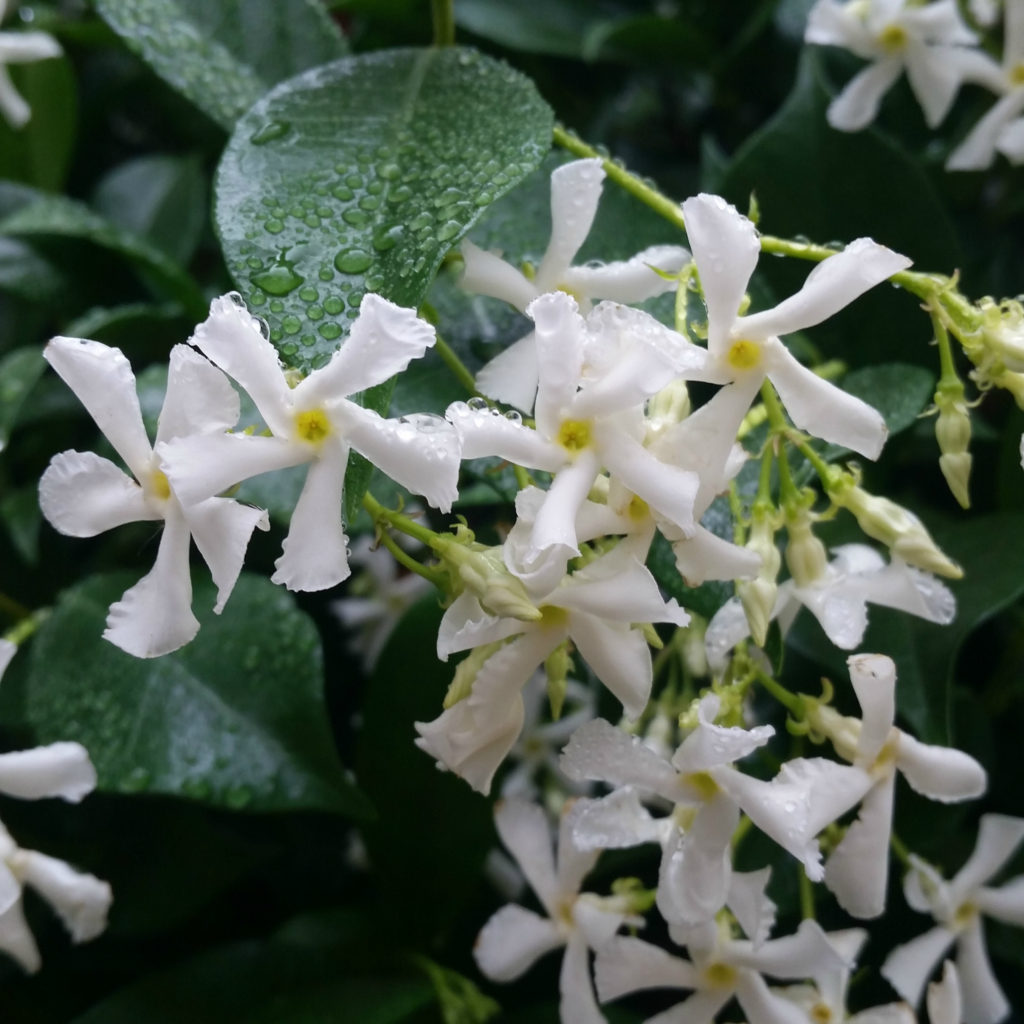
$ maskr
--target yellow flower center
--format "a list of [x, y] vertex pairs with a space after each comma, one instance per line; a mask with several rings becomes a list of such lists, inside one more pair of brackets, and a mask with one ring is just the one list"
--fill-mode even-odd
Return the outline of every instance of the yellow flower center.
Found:
[[727, 356], [727, 362], [734, 370], [745, 371], [755, 367], [761, 362], [761, 348], [758, 343], [745, 339], [739, 339], [730, 346]]
[[151, 475], [150, 484], [152, 493], [158, 498], [165, 501], [171, 497], [171, 490], [168, 478], [161, 470], [154, 470]]
[[882, 49], [889, 53], [897, 53], [906, 46], [908, 39], [905, 29], [898, 25], [889, 25], [880, 32], [877, 38], [878, 43]]
[[589, 446], [592, 438], [591, 422], [584, 420], [565, 420], [560, 426], [557, 437], [557, 442], [570, 453], [575, 454]]
[[323, 410], [317, 409], [297, 413], [295, 417], [296, 431], [300, 438], [312, 444], [320, 444], [331, 432], [331, 426], [326, 414]]
[[706, 967], [703, 973], [705, 981], [708, 987], [717, 988], [734, 988], [737, 976], [736, 969], [730, 965], [718, 962], [714, 962]]
[[542, 628], [560, 628], [566, 626], [568, 619], [568, 612], [563, 608], [557, 606], [547, 605], [542, 605], [539, 609], [541, 616], [539, 624]]
[[563, 283], [560, 283], [555, 290], [565, 293], [574, 299], [578, 305], [582, 303], [582, 298], [580, 294]]
[[972, 902], [966, 902], [957, 908], [952, 922], [954, 930], [959, 931], [967, 927], [978, 915], [978, 909]]
[[1019, 86], [1024, 85], [1024, 62], [1019, 62], [1011, 68], [1008, 78], [1013, 86]]
[[810, 1012], [811, 1019], [817, 1024], [829, 1024], [833, 1019], [833, 1014], [830, 1008], [823, 1003], [818, 1002], [814, 1005]]
[[629, 518], [635, 521], [644, 521], [650, 516], [650, 510], [648, 504], [638, 496], [634, 495], [631, 499], [627, 507], [626, 511]]
[[683, 776], [683, 781], [691, 787], [696, 790], [701, 799], [707, 801], [714, 797], [719, 791], [718, 785], [713, 778], [708, 772], [695, 772]]

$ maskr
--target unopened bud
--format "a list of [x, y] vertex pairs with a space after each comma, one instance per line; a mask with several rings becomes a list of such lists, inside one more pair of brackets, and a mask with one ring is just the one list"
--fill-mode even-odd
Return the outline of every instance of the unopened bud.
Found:
[[954, 497], [963, 508], [969, 508], [970, 502], [968, 484], [972, 460], [968, 450], [971, 437], [971, 423], [969, 411], [963, 396], [963, 387], [958, 380], [945, 387], [941, 384], [935, 396], [938, 413], [936, 424], [936, 437], [941, 451], [939, 465]]
[[761, 512], [755, 507], [751, 532], [745, 547], [761, 557], [761, 568], [753, 580], [737, 583], [736, 590], [742, 604], [753, 639], [758, 646], [764, 645], [777, 597], [778, 589], [776, 581], [781, 564], [781, 557], [774, 541], [775, 524], [771, 512]]
[[944, 577], [956, 579], [963, 577], [962, 569], [941, 551], [917, 516], [889, 499], [870, 494], [851, 482], [827, 491], [835, 504], [852, 512], [862, 530], [871, 537], [887, 545], [893, 554], [909, 564]]
[[796, 515], [787, 516], [786, 525], [789, 539], [785, 553], [787, 566], [797, 586], [806, 586], [824, 578], [828, 561], [826, 549], [820, 540], [813, 533], [811, 515], [805, 507], [798, 511]]
[[547, 679], [547, 694], [551, 709], [552, 719], [559, 720], [567, 691], [569, 673], [572, 663], [568, 648], [568, 644], [563, 642], [555, 650], [545, 661], [544, 666]]
[[662, 432], [686, 418], [690, 414], [691, 405], [686, 383], [682, 378], [670, 383], [649, 400], [647, 411], [647, 442], [657, 439]]

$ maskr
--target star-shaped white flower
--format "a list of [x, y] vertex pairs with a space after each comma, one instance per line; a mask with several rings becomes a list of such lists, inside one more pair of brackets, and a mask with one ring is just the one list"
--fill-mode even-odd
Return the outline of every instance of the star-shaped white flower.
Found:
[[[60, 533], [89, 538], [128, 521], [163, 520], [164, 528], [153, 570], [111, 607], [104, 637], [137, 657], [155, 657], [180, 648], [194, 637], [200, 626], [190, 610], [192, 593], [188, 559], [190, 537], [194, 539], [219, 589], [214, 611], [221, 612], [240, 573], [245, 550], [254, 528], [268, 528], [266, 512], [227, 499], [204, 496], [203, 500], [183, 502], [168, 478], [169, 469], [147, 439], [131, 367], [121, 351], [90, 340], [57, 337], [48, 344], [43, 355], [80, 400], [131, 472], [130, 477], [112, 462], [92, 453], [66, 451], [55, 456], [39, 482], [42, 514]], [[183, 344], [171, 351], [166, 394], [157, 427], [156, 445], [161, 447], [173, 439], [187, 439], [198, 446], [213, 445], [238, 420], [240, 400], [224, 374]]]
[[[887, 564], [879, 553], [867, 545], [851, 544], [833, 548], [833, 558], [819, 579], [801, 582], [790, 579], [779, 585], [770, 619], [778, 619], [784, 635], [792, 625], [800, 608], [805, 607], [813, 614], [830, 640], [841, 649], [852, 650], [860, 644], [868, 623], [868, 603], [894, 608], [940, 624], [948, 624], [954, 618], [956, 606], [952, 592], [934, 576], [909, 566], [897, 557]], [[723, 668], [733, 647], [751, 633], [740, 599], [734, 597], [727, 601], [711, 619], [705, 638], [709, 663], [716, 669]]]
[[903, 886], [907, 901], [916, 911], [933, 914], [938, 926], [891, 951], [881, 971], [899, 994], [915, 1007], [919, 1002], [927, 980], [950, 946], [957, 943], [956, 964], [960, 980], [964, 1022], [968, 1024], [997, 1024], [1009, 1015], [1011, 1008], [995, 977], [987, 953], [982, 925], [982, 916], [1024, 927], [1024, 876], [1019, 876], [997, 888], [986, 885], [1008, 862], [1024, 838], [1024, 819], [992, 814], [982, 816], [976, 848], [959, 872], [948, 882], [931, 866], [914, 856]]
[[512, 798], [498, 804], [494, 820], [503, 843], [516, 860], [544, 908], [547, 918], [512, 903], [498, 910], [482, 928], [473, 951], [478, 967], [488, 977], [497, 981], [514, 981], [547, 952], [565, 946], [560, 979], [560, 1019], [568, 1024], [601, 1024], [605, 1019], [598, 1008], [590, 979], [589, 950], [602, 948], [624, 923], [641, 924], [640, 920], [630, 917], [621, 899], [579, 891], [584, 878], [598, 860], [598, 851], [581, 851], [574, 845], [563, 816], [558, 839], [557, 860], [552, 856], [550, 831], [545, 814], [539, 807]]
[[[62, 51], [56, 40], [47, 33], [36, 31], [20, 32], [0, 32], [0, 112], [14, 128], [20, 128], [30, 120], [31, 112], [29, 105], [15, 89], [6, 65], [32, 62], [60, 56]], [[2, 23], [8, 4], [8, 0], [0, 0], [0, 23]]]
[[[547, 292], [564, 291], [574, 296], [585, 314], [592, 300], [606, 299], [633, 304], [673, 289], [676, 282], [655, 272], [654, 267], [672, 276], [689, 261], [689, 254], [684, 247], [668, 245], [651, 246], [627, 261], [572, 267], [573, 260], [589, 232], [595, 216], [605, 174], [599, 159], [583, 159], [566, 164], [551, 173], [552, 234], [545, 255], [531, 278], [498, 257], [464, 240], [462, 247], [465, 269], [461, 284], [466, 290], [502, 299], [524, 312], [532, 300]], [[537, 390], [537, 359], [532, 331], [486, 365], [477, 375], [477, 387], [485, 394], [529, 412]]]
[[434, 329], [408, 309], [403, 309], [378, 296], [366, 294], [347, 340], [326, 364], [291, 387], [273, 346], [235, 295], [214, 299], [208, 319], [198, 327], [191, 342], [246, 390], [256, 404], [272, 436], [222, 433], [217, 437], [184, 438], [164, 447], [168, 476], [182, 500], [198, 501], [219, 493], [242, 480], [264, 472], [309, 463], [309, 468], [272, 581], [296, 591], [329, 589], [350, 575], [346, 538], [341, 518], [344, 477], [350, 449], [357, 451], [394, 480], [446, 512], [457, 494], [459, 447], [454, 431], [440, 418], [427, 415], [385, 419], [347, 397], [388, 380], [435, 343]]
[[874, 121], [882, 97], [905, 71], [930, 127], [934, 127], [945, 117], [964, 78], [975, 77], [985, 58], [973, 48], [977, 38], [962, 20], [954, 0], [917, 4], [903, 0], [875, 0], [841, 3], [836, 0], [820, 0], [809, 13], [805, 42], [843, 47], [871, 63], [855, 76], [829, 107], [826, 118], [835, 129], [856, 132]]
[[814, 267], [800, 291], [771, 309], [741, 317], [739, 311], [761, 250], [753, 223], [718, 196], [703, 194], [684, 201], [683, 208], [687, 232], [699, 274], [708, 316], [708, 364], [697, 378], [730, 385], [721, 401], [732, 406], [721, 411], [719, 423], [731, 440], [766, 376], [772, 382], [795, 425], [817, 437], [844, 446], [872, 459], [879, 455], [887, 434], [884, 419], [874, 408], [804, 368], [782, 343], [779, 337], [821, 323], [875, 285], [911, 265], [906, 257], [863, 237]]

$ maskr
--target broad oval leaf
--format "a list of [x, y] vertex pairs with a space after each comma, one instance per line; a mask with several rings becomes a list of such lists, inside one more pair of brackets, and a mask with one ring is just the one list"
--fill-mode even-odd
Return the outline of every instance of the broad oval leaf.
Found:
[[306, 371], [324, 363], [337, 348], [366, 291], [374, 291], [406, 307], [419, 305], [446, 252], [490, 204], [535, 168], [550, 145], [552, 113], [529, 80], [500, 62], [464, 48], [385, 51], [344, 59], [297, 76], [274, 89], [239, 121], [222, 160], [216, 180], [216, 220], [229, 268], [248, 305], [269, 323], [272, 339], [286, 363]]
[[194, 606], [203, 626], [193, 643], [160, 659], [136, 660], [101, 638], [108, 607], [132, 581], [119, 574], [93, 577], [63, 593], [54, 612], [33, 640], [25, 700], [26, 716], [42, 743], [74, 739], [87, 747], [99, 774], [99, 791], [174, 795], [234, 809], [269, 811], [312, 809], [364, 816], [371, 812], [364, 796], [347, 780], [333, 750], [322, 693], [322, 652], [314, 625], [288, 593], [257, 576], [242, 575], [222, 615], [212, 615], [213, 587], [207, 582], [196, 587]]

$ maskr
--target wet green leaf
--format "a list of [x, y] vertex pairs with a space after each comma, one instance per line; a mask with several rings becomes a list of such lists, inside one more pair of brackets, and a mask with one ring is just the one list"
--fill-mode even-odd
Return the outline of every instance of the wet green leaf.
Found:
[[5, 449], [26, 396], [41, 376], [46, 366], [45, 362], [39, 349], [34, 347], [18, 348], [0, 359], [0, 453]]
[[313, 809], [366, 816], [368, 801], [343, 774], [328, 731], [322, 695], [322, 657], [317, 630], [288, 593], [263, 579], [243, 574], [222, 615], [212, 615], [213, 586], [205, 582], [195, 587], [194, 610], [203, 625], [196, 639], [181, 650], [157, 659], [141, 660], [126, 654], [102, 638], [108, 606], [134, 581], [121, 575], [93, 577], [62, 594], [54, 612], [33, 640], [26, 694], [27, 717], [42, 741], [77, 740], [87, 747], [98, 771], [100, 791], [173, 795], [239, 810]]

